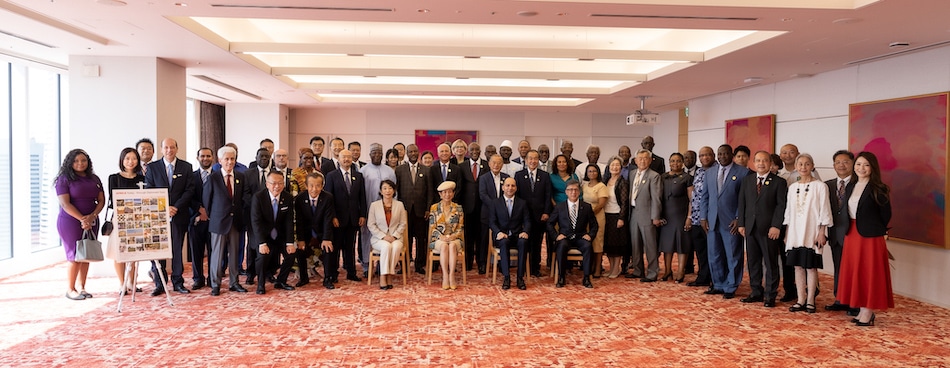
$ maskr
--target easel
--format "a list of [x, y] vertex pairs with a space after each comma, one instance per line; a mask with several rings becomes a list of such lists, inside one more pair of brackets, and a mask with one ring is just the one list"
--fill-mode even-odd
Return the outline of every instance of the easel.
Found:
[[[166, 259], [166, 254], [152, 254], [162, 258], [148, 259], [135, 259], [138, 257], [130, 257], [133, 259], [122, 263], [126, 264], [125, 280], [132, 280], [131, 284], [133, 288], [132, 297], [132, 302], [135, 302], [135, 294], [134, 289], [137, 283], [137, 278], [138, 272], [133, 272], [133, 270], [137, 270], [140, 261], [144, 261], [157, 262], [161, 260], [170, 260], [170, 250]], [[168, 288], [164, 286], [166, 278], [164, 267], [155, 267], [158, 271], [158, 277], [162, 280], [163, 288], [166, 298], [167, 303], [171, 306], [174, 306]], [[123, 285], [119, 293], [119, 298], [117, 308], [118, 313], [122, 313], [122, 306], [124, 297], [127, 293], [127, 285]], [[144, 183], [139, 182], [138, 185], [140, 190], [144, 190]], [[117, 255], [122, 253], [117, 250]], [[171, 219], [169, 216], [168, 220], [170, 223]], [[165, 199], [167, 202], [167, 192]], [[121, 241], [117, 239], [116, 242]]]

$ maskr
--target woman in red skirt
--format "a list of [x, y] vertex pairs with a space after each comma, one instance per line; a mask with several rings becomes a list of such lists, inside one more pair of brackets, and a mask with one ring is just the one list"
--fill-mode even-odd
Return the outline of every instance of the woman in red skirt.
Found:
[[880, 165], [875, 155], [869, 152], [861, 152], [855, 160], [854, 171], [858, 180], [848, 188], [848, 208], [851, 220], [849, 229], [844, 240], [839, 283], [839, 298], [841, 303], [861, 308], [857, 318], [851, 320], [858, 326], [874, 326], [875, 316], [874, 310], [883, 310], [894, 307], [887, 248], [885, 238], [892, 212], [889, 197], [889, 187], [881, 181]]

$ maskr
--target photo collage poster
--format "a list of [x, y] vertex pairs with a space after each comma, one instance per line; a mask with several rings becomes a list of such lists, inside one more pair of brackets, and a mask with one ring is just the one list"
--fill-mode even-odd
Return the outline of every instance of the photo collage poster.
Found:
[[136, 190], [138, 189], [115, 190], [113, 194], [115, 213], [113, 218], [114, 228], [113, 236], [118, 236], [117, 262], [129, 262], [172, 258], [170, 235], [170, 226], [168, 210], [168, 189], [160, 188]]

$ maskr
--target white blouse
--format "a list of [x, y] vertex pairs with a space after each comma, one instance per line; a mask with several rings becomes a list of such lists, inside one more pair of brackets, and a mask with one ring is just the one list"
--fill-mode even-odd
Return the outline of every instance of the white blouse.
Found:
[[[827, 227], [832, 227], [832, 220], [828, 188], [824, 183], [818, 180], [814, 180], [808, 183], [795, 182], [789, 188], [787, 198], [787, 204], [783, 223], [788, 225], [786, 236], [786, 250], [802, 247], [813, 249], [817, 252], [816, 243], [819, 227], [823, 225]], [[825, 234], [827, 235], [827, 228]]]
[[851, 219], [855, 219], [859, 201], [868, 183], [867, 180], [863, 182], [859, 180], [855, 185], [852, 194], [848, 200], [848, 206], [849, 214]]

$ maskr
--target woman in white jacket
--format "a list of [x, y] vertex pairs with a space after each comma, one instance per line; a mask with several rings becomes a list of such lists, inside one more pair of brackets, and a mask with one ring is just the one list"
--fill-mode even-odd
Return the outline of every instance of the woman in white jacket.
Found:
[[380, 274], [379, 282], [380, 289], [387, 290], [393, 288], [390, 275], [395, 275], [395, 266], [403, 249], [403, 235], [407, 225], [407, 213], [402, 202], [394, 199], [396, 191], [396, 184], [389, 180], [383, 180], [380, 185], [380, 194], [382, 199], [373, 202], [369, 207], [367, 227], [372, 235], [371, 242], [372, 249], [380, 252], [380, 260], [379, 264]]

